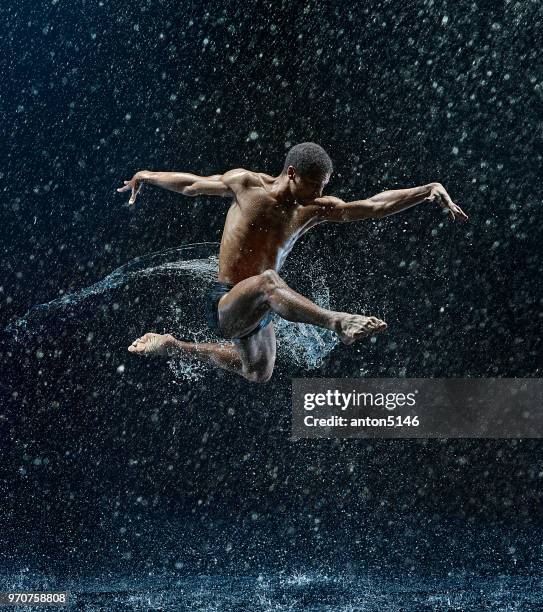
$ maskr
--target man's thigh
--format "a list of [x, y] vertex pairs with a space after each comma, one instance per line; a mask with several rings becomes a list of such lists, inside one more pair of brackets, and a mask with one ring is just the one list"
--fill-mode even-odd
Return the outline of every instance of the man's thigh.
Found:
[[239, 282], [225, 295], [221, 298], [218, 304], [218, 313], [220, 330], [227, 337], [234, 338], [244, 335], [256, 327], [263, 316], [269, 312], [269, 308], [263, 288], [263, 280], [261, 275], [256, 275]]

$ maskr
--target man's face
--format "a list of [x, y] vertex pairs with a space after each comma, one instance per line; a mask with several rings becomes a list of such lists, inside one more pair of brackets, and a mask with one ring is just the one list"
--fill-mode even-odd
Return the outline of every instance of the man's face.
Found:
[[298, 202], [302, 204], [307, 203], [317, 198], [322, 196], [323, 190], [330, 179], [331, 174], [324, 174], [317, 172], [302, 176], [298, 174], [293, 166], [289, 166], [288, 171], [289, 178], [291, 178], [291, 189], [292, 193]]

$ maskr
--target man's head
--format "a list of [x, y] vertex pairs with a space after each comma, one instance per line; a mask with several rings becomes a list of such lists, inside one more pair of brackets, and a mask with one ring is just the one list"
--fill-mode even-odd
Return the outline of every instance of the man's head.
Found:
[[290, 190], [293, 196], [300, 202], [308, 201], [321, 196], [324, 187], [328, 182], [333, 171], [333, 165], [331, 159], [320, 145], [310, 142], [304, 142], [294, 146], [288, 151], [282, 173], [289, 177]]

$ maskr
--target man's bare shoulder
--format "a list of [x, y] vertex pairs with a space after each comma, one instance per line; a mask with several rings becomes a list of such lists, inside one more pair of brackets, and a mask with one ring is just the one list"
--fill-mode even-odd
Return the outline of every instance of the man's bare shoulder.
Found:
[[257, 187], [262, 186], [261, 180], [259, 179], [258, 175], [259, 174], [243, 168], [236, 168], [224, 173], [221, 178], [224, 183], [233, 189], [238, 188], [246, 189], [252, 187]]

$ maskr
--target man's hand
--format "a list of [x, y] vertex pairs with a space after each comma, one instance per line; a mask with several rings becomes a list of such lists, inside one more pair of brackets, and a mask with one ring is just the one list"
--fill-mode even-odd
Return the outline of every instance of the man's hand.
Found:
[[130, 181], [124, 181], [124, 186], [117, 189], [117, 192], [123, 192], [131, 189], [131, 195], [128, 204], [133, 205], [140, 190], [143, 183], [145, 177], [146, 171], [139, 171], [134, 175]]
[[445, 189], [440, 183], [434, 183], [431, 189], [430, 195], [426, 199], [426, 201], [435, 202], [439, 203], [442, 208], [448, 211], [449, 216], [454, 220], [459, 219], [462, 221], [466, 221], [468, 217], [459, 206], [454, 203]]

